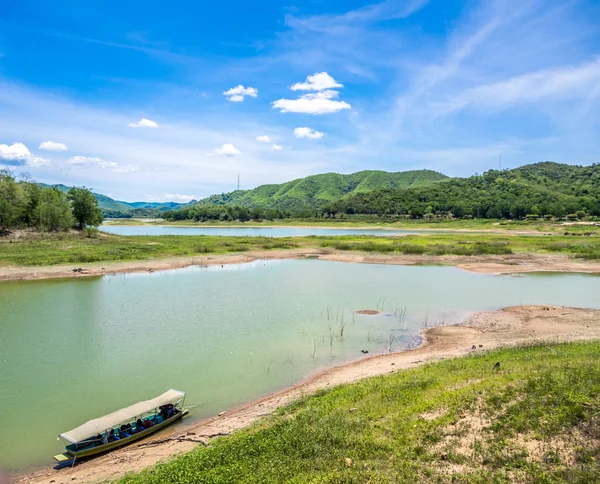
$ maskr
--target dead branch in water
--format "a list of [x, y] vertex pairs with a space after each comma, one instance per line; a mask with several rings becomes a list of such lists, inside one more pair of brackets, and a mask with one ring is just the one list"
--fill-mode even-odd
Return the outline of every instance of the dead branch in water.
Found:
[[[206, 446], [210, 445], [207, 439], [201, 437], [196, 439], [188, 437], [175, 437], [171, 438], [167, 438], [150, 442], [144, 443], [138, 445], [139, 448], [144, 447], [149, 447], [159, 445], [170, 442], [189, 442], [200, 443]], [[222, 435], [228, 435], [226, 434], [219, 434]]]

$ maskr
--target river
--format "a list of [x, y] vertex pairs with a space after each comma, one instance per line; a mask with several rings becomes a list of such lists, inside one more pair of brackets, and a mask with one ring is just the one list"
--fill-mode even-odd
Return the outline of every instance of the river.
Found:
[[[13, 470], [51, 464], [51, 456], [63, 450], [55, 436], [90, 419], [175, 387], [188, 392], [187, 404], [194, 405], [192, 422], [298, 382], [317, 370], [361, 357], [363, 349], [375, 354], [416, 344], [422, 326], [457, 323], [470, 312], [520, 304], [548, 304], [587, 307], [599, 307], [600, 277], [574, 274], [498, 276], [470, 273], [453, 267], [359, 264], [312, 260], [282, 260], [203, 268], [197, 267], [161, 272], [63, 280], [0, 283], [0, 465]], [[356, 315], [354, 310], [384, 308], [382, 316]]]
[[[183, 235], [240, 236], [287, 237], [320, 236], [361, 235], [376, 236], [397, 236], [411, 234], [427, 233], [426, 230], [373, 229], [351, 228], [346, 229], [313, 227], [185, 227], [169, 225], [114, 225], [106, 224], [99, 227], [102, 231], [119, 235], [133, 236], [148, 235]], [[430, 230], [429, 233], [435, 232]], [[434, 231], [437, 233], [442, 231]]]

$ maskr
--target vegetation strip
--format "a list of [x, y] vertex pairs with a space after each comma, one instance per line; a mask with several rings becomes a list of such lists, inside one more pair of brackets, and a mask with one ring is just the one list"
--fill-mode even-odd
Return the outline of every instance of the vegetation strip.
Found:
[[379, 254], [428, 255], [432, 256], [449, 255], [470, 256], [520, 254], [526, 253], [539, 254], [563, 254], [586, 260], [600, 260], [600, 237], [542, 236], [529, 236], [486, 234], [453, 234], [409, 235], [400, 237], [346, 236], [324, 237], [286, 237], [282, 238], [205, 236], [122, 236], [90, 232], [77, 233], [38, 234], [28, 233], [21, 237], [0, 237], [0, 266], [43, 266], [63, 264], [86, 264], [98, 262], [155, 260], [168, 257], [183, 256], [200, 257], [211, 254], [240, 253], [257, 250], [261, 251], [318, 248]]

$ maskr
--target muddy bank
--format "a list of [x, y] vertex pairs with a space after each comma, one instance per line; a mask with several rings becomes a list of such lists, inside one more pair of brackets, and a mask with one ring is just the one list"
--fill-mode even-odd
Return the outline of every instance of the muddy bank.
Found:
[[64, 265], [35, 267], [15, 266], [0, 267], [0, 280], [34, 280], [56, 278], [75, 278], [138, 272], [150, 272], [182, 268], [193, 266], [208, 266], [246, 263], [261, 259], [265, 260], [315, 258], [332, 261], [362, 263], [408, 265], [448, 265], [475, 272], [491, 274], [502, 274], [536, 272], [561, 272], [600, 273], [600, 262], [578, 260], [561, 254], [521, 254], [470, 256], [447, 255], [443, 256], [388, 254], [368, 254], [319, 248], [303, 249], [251, 251], [240, 254], [218, 254], [201, 257], [190, 256], [165, 258], [152, 260], [96, 263], [83, 265]]
[[563, 342], [600, 338], [600, 310], [544, 306], [515, 306], [499, 310], [474, 314], [460, 325], [431, 328], [423, 333], [423, 343], [420, 347], [402, 352], [368, 357], [348, 364], [323, 371], [295, 386], [190, 426], [173, 428], [170, 434], [147, 440], [83, 463], [74, 468], [57, 471], [50, 469], [16, 477], [16, 482], [46, 483], [93, 482], [103, 482], [116, 479], [128, 472], [137, 471], [156, 463], [192, 449], [198, 445], [210, 445], [210, 438], [227, 434], [251, 424], [261, 417], [270, 413], [280, 406], [321, 389], [354, 382], [361, 379], [409, 368], [428, 362], [455, 357], [505, 346], [511, 346], [538, 341]]

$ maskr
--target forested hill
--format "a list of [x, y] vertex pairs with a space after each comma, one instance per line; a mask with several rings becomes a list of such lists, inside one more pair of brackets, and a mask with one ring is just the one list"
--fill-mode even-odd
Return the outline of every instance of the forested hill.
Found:
[[[170, 202], [127, 202], [115, 200], [105, 195], [93, 192], [93, 194], [98, 201], [98, 205], [105, 217], [113, 217], [117, 218], [130, 217], [138, 217], [159, 216], [161, 211], [172, 210], [184, 206], [184, 203]], [[71, 188], [63, 184], [51, 185], [40, 183], [43, 188], [56, 188], [65, 193]]]
[[354, 194], [326, 205], [323, 209], [328, 216], [339, 213], [354, 214], [406, 214], [416, 218], [428, 215], [451, 214], [455, 217], [471, 216], [479, 218], [518, 218], [530, 215], [562, 217], [569, 214], [600, 216], [600, 163], [585, 167], [548, 162], [541, 162], [509, 170], [494, 170], [467, 178], [454, 178], [426, 186], [403, 189], [383, 189]]
[[425, 186], [449, 178], [443, 174], [429, 170], [407, 171], [394, 173], [370, 170], [347, 175], [331, 173], [310, 176], [281, 184], [263, 185], [251, 190], [241, 190], [219, 195], [214, 195], [199, 201], [198, 205], [219, 205], [268, 208], [294, 212], [317, 209], [327, 204], [354, 193], [364, 193], [383, 188], [392, 189]]

